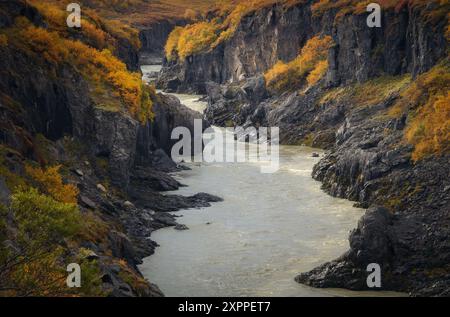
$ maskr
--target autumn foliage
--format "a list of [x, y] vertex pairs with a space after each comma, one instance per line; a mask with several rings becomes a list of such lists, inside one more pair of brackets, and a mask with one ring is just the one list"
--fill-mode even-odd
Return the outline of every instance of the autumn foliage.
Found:
[[166, 44], [165, 49], [167, 58], [170, 60], [177, 56], [182, 60], [191, 55], [197, 53], [210, 47], [217, 38], [215, 25], [207, 22], [200, 22], [195, 24], [189, 25], [183, 28], [177, 27], [170, 35]]
[[415, 145], [415, 147], [412, 158], [417, 161], [424, 157], [434, 154], [450, 153], [450, 95], [448, 91], [445, 95], [440, 95], [433, 98], [417, 111], [417, 116], [413, 119], [406, 132], [406, 137], [409, 142]]
[[87, 1], [81, 4], [83, 8], [83, 13], [81, 17], [81, 28], [67, 28], [66, 21], [67, 15], [66, 6], [73, 1], [67, 0], [26, 0], [32, 5], [39, 10], [53, 30], [56, 30], [61, 35], [65, 37], [78, 38], [82, 38], [85, 43], [98, 49], [102, 49], [107, 48], [115, 53], [118, 47], [117, 42], [121, 40], [128, 40], [134, 47], [139, 48], [140, 44], [137, 30], [123, 23], [119, 20], [113, 19], [102, 19], [94, 8], [100, 4], [100, 1]]
[[409, 116], [405, 133], [405, 137], [408, 142], [414, 145], [413, 160], [417, 161], [431, 155], [437, 155], [450, 152], [450, 63], [446, 61], [434, 67], [430, 71], [419, 76], [408, 89], [403, 92], [399, 100], [390, 111], [391, 115], [397, 116], [403, 113], [408, 113]]
[[[46, 62], [55, 66], [63, 64], [73, 65], [83, 74], [85, 78], [93, 87], [92, 92], [94, 100], [100, 103], [108, 103], [108, 108], [127, 111], [135, 118], [144, 123], [153, 117], [152, 108], [154, 92], [142, 82], [140, 72], [133, 73], [127, 70], [126, 65], [112, 54], [109, 49], [98, 50], [78, 40], [72, 40], [61, 37], [57, 31], [51, 31], [32, 25], [28, 22], [22, 20], [19, 30], [11, 33], [16, 43], [23, 47], [24, 51], [31, 53], [38, 57], [43, 57]], [[117, 98], [104, 98], [110, 95]]]
[[250, 0], [246, 1], [234, 0], [223, 0], [221, 1], [216, 1], [216, 11], [219, 12], [217, 17], [209, 21], [202, 21], [182, 27], [175, 28], [169, 36], [165, 47], [166, 59], [171, 60], [178, 58], [182, 60], [191, 55], [197, 53], [211, 50], [230, 38], [236, 31], [243, 17], [263, 7], [277, 3], [286, 7], [290, 6], [297, 3], [304, 2], [303, 0]]
[[305, 85], [305, 83], [311, 86], [318, 82], [326, 72], [328, 68], [327, 56], [328, 51], [331, 47], [333, 42], [330, 36], [316, 36], [308, 41], [301, 50], [300, 53], [293, 61], [286, 63], [280, 61], [277, 63], [269, 70], [264, 75], [266, 80], [267, 86], [272, 90], [280, 92], [280, 91], [298, 89]]
[[24, 166], [28, 175], [29, 174], [38, 185], [39, 189], [44, 193], [47, 194], [57, 201], [64, 203], [75, 204], [77, 203], [77, 197], [79, 193], [77, 187], [71, 184], [64, 184], [61, 176], [59, 172], [61, 166], [59, 165], [51, 167], [44, 169], [37, 167], [33, 167], [29, 165]]

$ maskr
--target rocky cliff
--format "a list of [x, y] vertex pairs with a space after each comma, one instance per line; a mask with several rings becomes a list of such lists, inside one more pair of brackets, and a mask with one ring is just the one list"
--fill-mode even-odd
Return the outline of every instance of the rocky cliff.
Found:
[[404, 7], [400, 11], [384, 10], [382, 20], [383, 28], [368, 28], [366, 22], [367, 14], [350, 14], [337, 17], [338, 9], [329, 10], [319, 17], [311, 12], [311, 2], [292, 6], [287, 8], [280, 4], [275, 4], [244, 16], [232, 37], [215, 48], [189, 57], [183, 61], [167, 62], [161, 74], [159, 84], [161, 88], [172, 91], [192, 91], [200, 93], [206, 93], [205, 84], [210, 81], [222, 84], [261, 74], [270, 68], [279, 60], [288, 61], [293, 59], [307, 40], [319, 33], [332, 35], [335, 45], [330, 51], [329, 62], [330, 66], [327, 77], [328, 83], [333, 85], [344, 84], [356, 81], [362, 82], [384, 73], [395, 75], [410, 73], [414, 75], [428, 70], [441, 58], [446, 55], [446, 41], [443, 30], [446, 26], [445, 19], [435, 24], [430, 24], [421, 7]]
[[157, 21], [148, 26], [144, 26], [140, 27], [140, 31], [139, 36], [141, 43], [141, 51], [145, 53], [162, 57], [164, 56], [164, 47], [168, 37], [171, 31], [177, 26], [184, 26], [187, 22], [183, 19], [178, 19], [174, 21], [170, 20], [165, 20]]

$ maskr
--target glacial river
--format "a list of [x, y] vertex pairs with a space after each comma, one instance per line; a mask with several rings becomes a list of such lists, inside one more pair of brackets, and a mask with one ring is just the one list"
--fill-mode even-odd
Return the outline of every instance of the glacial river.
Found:
[[[187, 226], [190, 230], [178, 231], [168, 227], [152, 234], [152, 239], [160, 245], [155, 254], [145, 259], [139, 268], [145, 277], [159, 286], [166, 296], [381, 296], [396, 295], [388, 292], [356, 292], [334, 289], [314, 289], [297, 283], [293, 280], [296, 275], [337, 257], [348, 249], [348, 236], [365, 210], [352, 207], [353, 203], [346, 200], [334, 198], [321, 191], [320, 184], [311, 178], [312, 167], [321, 158], [313, 158], [311, 153], [321, 151], [299, 146], [281, 146], [280, 151], [280, 170], [272, 174], [263, 174], [260, 170], [261, 163], [196, 163], [186, 164], [192, 169], [173, 175], [182, 183], [187, 185], [174, 193], [187, 195], [204, 192], [220, 196], [225, 200], [208, 208], [177, 211], [178, 222]], [[206, 104], [198, 101], [198, 96], [177, 95], [185, 105], [202, 112]]]

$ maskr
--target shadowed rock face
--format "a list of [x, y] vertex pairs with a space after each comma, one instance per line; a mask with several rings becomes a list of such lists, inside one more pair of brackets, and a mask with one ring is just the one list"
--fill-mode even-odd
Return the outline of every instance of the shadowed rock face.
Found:
[[206, 83], [210, 81], [221, 84], [238, 81], [246, 77], [251, 77], [262, 73], [273, 66], [278, 60], [289, 61], [295, 58], [306, 41], [319, 33], [331, 35], [335, 43], [330, 52], [328, 60], [330, 66], [327, 78], [328, 85], [347, 84], [353, 82], [363, 82], [383, 73], [397, 75], [409, 72], [415, 75], [427, 71], [441, 58], [446, 55], [446, 41], [442, 31], [445, 26], [444, 22], [432, 27], [421, 14], [420, 9], [414, 8], [397, 13], [392, 11], [383, 12], [383, 28], [367, 28], [366, 15], [348, 15], [333, 23], [336, 12], [330, 11], [320, 18], [312, 16], [309, 5], [300, 4], [286, 9], [279, 5], [275, 5], [250, 14], [243, 18], [236, 32], [230, 39], [209, 52], [200, 53], [189, 57], [184, 61], [165, 63], [158, 82], [160, 88], [174, 92], [196, 92], [202, 94], [206, 92]]
[[[173, 170], [173, 163], [170, 158], [172, 146], [179, 140], [171, 140], [171, 133], [175, 127], [187, 127], [194, 136], [194, 119], [202, 120], [204, 129], [209, 128], [209, 123], [202, 119], [202, 115], [182, 105], [176, 97], [159, 94], [153, 109], [155, 116], [154, 120], [143, 125], [126, 115], [116, 112], [110, 112], [99, 109], [95, 109], [95, 131], [92, 138], [92, 147], [95, 156], [106, 158], [113, 167], [110, 172], [111, 181], [117, 186], [126, 189], [129, 183], [132, 167], [141, 165], [146, 166], [156, 164], [155, 162], [161, 159], [165, 162], [160, 162], [159, 169], [163, 163], [168, 171]], [[164, 156], [158, 149], [164, 151]]]
[[172, 30], [177, 26], [184, 26], [187, 22], [183, 19], [172, 21], [163, 20], [155, 22], [148, 26], [142, 26], [140, 31], [139, 36], [141, 43], [141, 52], [162, 57], [164, 54], [164, 47], [167, 39]]
[[[349, 289], [360, 290], [368, 289], [366, 281], [368, 272], [366, 270], [367, 266], [372, 263], [376, 263], [380, 265], [386, 273], [385, 266], [389, 264], [392, 257], [393, 239], [392, 229], [393, 216], [387, 209], [380, 207], [372, 207], [366, 213], [358, 222], [358, 227], [351, 232], [350, 237], [350, 250], [338, 260], [323, 265], [307, 273], [303, 273], [296, 277], [297, 282], [304, 283], [315, 287], [330, 288], [336, 287], [340, 288], [344, 287]], [[382, 278], [387, 285], [383, 287], [392, 287], [391, 283]], [[389, 275], [384, 273], [383, 278]]]
[[331, 33], [336, 45], [330, 50], [329, 59], [330, 69], [328, 73], [328, 81], [334, 85], [351, 83], [355, 81], [363, 82], [369, 79], [383, 74], [398, 75], [410, 72], [413, 76], [427, 71], [435, 65], [437, 61], [446, 55], [446, 40], [441, 31], [445, 23], [432, 27], [421, 14], [421, 9], [413, 8], [408, 11], [404, 10], [400, 12], [387, 11], [383, 13], [382, 28], [368, 28], [365, 15], [358, 16], [352, 15], [346, 16], [335, 25]]

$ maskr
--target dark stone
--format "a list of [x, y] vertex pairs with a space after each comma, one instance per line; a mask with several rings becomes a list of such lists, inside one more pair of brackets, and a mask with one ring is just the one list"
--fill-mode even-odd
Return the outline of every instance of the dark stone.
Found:
[[79, 199], [81, 204], [91, 209], [96, 209], [97, 205], [89, 198], [83, 195], [80, 195]]
[[178, 224], [173, 228], [176, 230], [182, 231], [186, 230], [190, 230], [189, 229], [186, 225], [182, 224]]
[[7, 205], [9, 205], [11, 193], [4, 180], [1, 176], [0, 179], [0, 204]]

